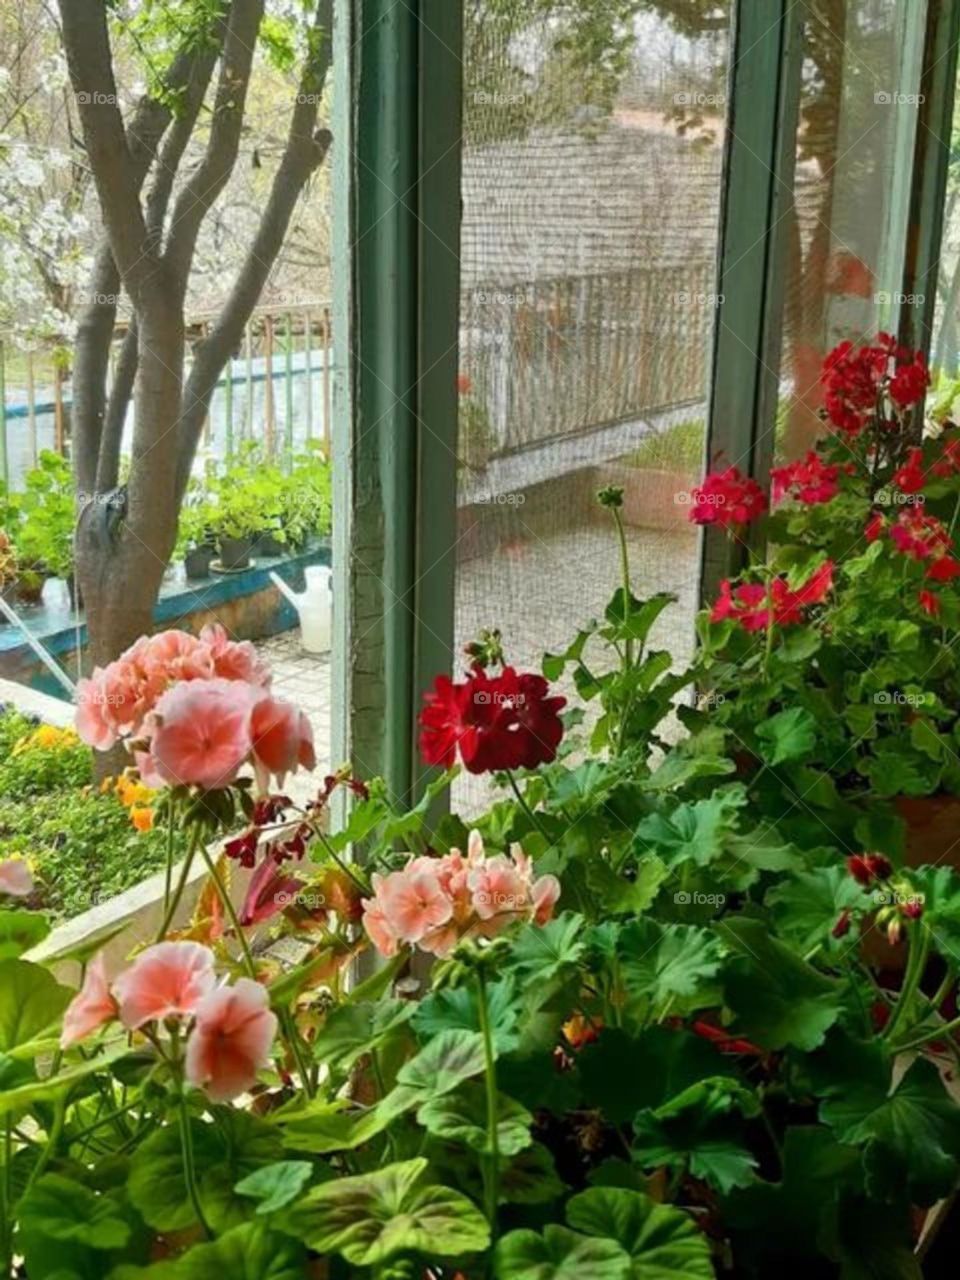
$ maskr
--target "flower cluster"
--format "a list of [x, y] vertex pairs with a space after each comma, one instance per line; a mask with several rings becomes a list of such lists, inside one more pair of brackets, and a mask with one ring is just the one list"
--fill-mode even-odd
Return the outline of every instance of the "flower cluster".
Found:
[[936, 517], [927, 515], [918, 507], [901, 512], [894, 524], [889, 525], [882, 514], [876, 513], [866, 525], [865, 537], [868, 542], [875, 542], [887, 532], [896, 549], [906, 557], [925, 565], [925, 576], [933, 582], [948, 582], [960, 576], [960, 562], [952, 554], [954, 541], [946, 527]]
[[823, 461], [814, 450], [810, 450], [802, 460], [771, 469], [772, 495], [775, 503], [787, 498], [794, 498], [807, 505], [815, 505], [831, 501], [839, 491], [838, 478], [842, 469], [839, 464], [830, 464]]
[[143, 636], [106, 668], [95, 668], [91, 677], [80, 681], [77, 688], [77, 730], [84, 741], [98, 750], [107, 750], [123, 739], [135, 739], [141, 736], [148, 716], [168, 689], [178, 683], [215, 678], [246, 683], [254, 687], [267, 688], [270, 683], [270, 672], [259, 659], [252, 643], [231, 641], [221, 625], [203, 627], [199, 637], [181, 630], [172, 629], [153, 636]]
[[155, 790], [147, 786], [128, 770], [115, 779], [106, 777], [100, 787], [102, 793], [114, 792], [123, 807], [128, 810], [131, 822], [135, 829], [142, 832], [152, 830], [154, 823], [154, 803], [156, 796]]
[[85, 742], [103, 751], [122, 739], [133, 750], [143, 784], [156, 789], [169, 785], [193, 785], [209, 791], [231, 785], [245, 764], [251, 764], [262, 789], [273, 774], [281, 783], [288, 772], [316, 767], [311, 727], [305, 715], [288, 702], [270, 695], [270, 671], [259, 661], [251, 643], [230, 641], [220, 626], [204, 628], [199, 637], [175, 630], [140, 639], [117, 660], [78, 685], [77, 729]]
[[725, 529], [734, 529], [744, 526], [761, 516], [767, 510], [767, 497], [755, 480], [742, 474], [736, 466], [731, 466], [722, 471], [708, 474], [701, 485], [692, 489], [689, 498], [689, 520], [701, 525], [716, 525]]
[[922, 352], [913, 352], [899, 345], [890, 334], [880, 333], [876, 345], [856, 348], [850, 340], [839, 344], [825, 359], [821, 376], [826, 414], [833, 426], [849, 435], [858, 435], [874, 415], [883, 410], [885, 396], [900, 410], [908, 408], [923, 399], [930, 381], [930, 375]]
[[432, 691], [426, 693], [420, 719], [420, 750], [426, 763], [447, 768], [454, 764], [458, 753], [468, 771], [475, 773], [523, 768], [533, 769], [554, 759], [564, 731], [559, 713], [567, 700], [549, 694], [549, 683], [536, 673], [520, 673], [508, 666], [495, 676], [476, 668], [461, 682], [442, 675], [437, 677]]
[[89, 963], [82, 987], [65, 1012], [60, 1047], [70, 1048], [107, 1023], [117, 1020], [129, 1031], [141, 1031], [160, 1048], [160, 1031], [171, 1024], [181, 1024], [188, 1029], [183, 1067], [186, 1082], [203, 1090], [213, 1102], [227, 1102], [252, 1088], [258, 1072], [267, 1065], [277, 1026], [277, 1017], [270, 1009], [267, 988], [249, 978], [240, 978], [231, 986], [217, 985], [213, 952], [197, 942], [165, 941], [145, 949], [110, 986], [101, 952]]
[[372, 877], [374, 896], [363, 900], [363, 922], [370, 939], [383, 956], [394, 956], [400, 946], [414, 946], [437, 956], [446, 956], [460, 940], [468, 936], [493, 937], [516, 920], [532, 920], [541, 925], [550, 919], [561, 890], [556, 876], [548, 875], [534, 879], [532, 862], [518, 844], [511, 847], [510, 855], [487, 856], [479, 832], [470, 833], [467, 856], [455, 848], [443, 857], [414, 856], [402, 870]]
[[786, 626], [800, 624], [805, 618], [804, 610], [825, 600], [832, 587], [834, 566], [832, 561], [826, 560], [799, 588], [791, 589], [785, 576], [776, 576], [769, 585], [762, 583], [742, 583], [735, 586], [727, 578], [721, 582], [720, 594], [711, 611], [711, 622], [732, 619], [749, 632], [766, 630], [770, 625]]

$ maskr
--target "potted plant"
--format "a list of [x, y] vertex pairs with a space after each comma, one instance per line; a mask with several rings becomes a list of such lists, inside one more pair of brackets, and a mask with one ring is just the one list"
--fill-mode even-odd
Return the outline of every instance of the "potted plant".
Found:
[[56, 577], [65, 580], [73, 600], [74, 534], [76, 512], [72, 472], [68, 461], [54, 451], [41, 451], [39, 465], [26, 474], [24, 492], [11, 497], [19, 512], [19, 522], [16, 534], [20, 572], [17, 595], [28, 604], [39, 600], [45, 577]]
[[[771, 553], [725, 584], [701, 627], [714, 723], [723, 727], [743, 773], [771, 813], [781, 806], [785, 787], [799, 798], [792, 825], [838, 834], [852, 846], [876, 849], [897, 860], [942, 856], [960, 866], [952, 832], [960, 815], [960, 768], [954, 748], [960, 732], [960, 672], [953, 644], [960, 627], [960, 561], [954, 553], [960, 497], [960, 432], [950, 423], [921, 435], [916, 424], [929, 377], [923, 360], [882, 334], [875, 344], [857, 349], [843, 343], [824, 362], [825, 437], [805, 458], [773, 470], [774, 513], [767, 519]], [[739, 534], [746, 524], [764, 517], [765, 497], [733, 468], [709, 477], [692, 495], [693, 519]], [[770, 735], [790, 737], [782, 758], [770, 765]]]
[[330, 465], [318, 442], [309, 442], [305, 451], [295, 457], [282, 491], [279, 518], [285, 544], [297, 549], [305, 546], [311, 537], [319, 535], [325, 536], [330, 533], [332, 504]]
[[207, 517], [209, 528], [218, 548], [219, 568], [230, 571], [249, 567], [253, 546], [263, 527], [263, 514], [255, 487], [227, 474], [218, 478], [212, 488], [212, 495]]
[[174, 559], [182, 559], [187, 579], [191, 581], [200, 580], [209, 576], [211, 562], [216, 554], [216, 544], [210, 527], [211, 509], [203, 488], [198, 481], [192, 479], [179, 518], [177, 543], [174, 554]]

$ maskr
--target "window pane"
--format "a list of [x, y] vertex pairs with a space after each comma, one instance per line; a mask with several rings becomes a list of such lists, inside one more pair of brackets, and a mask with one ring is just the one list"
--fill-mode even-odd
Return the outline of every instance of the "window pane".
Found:
[[667, 18], [660, 4], [607, 6], [602, 22], [593, 9], [545, 1], [508, 7], [490, 0], [467, 0], [459, 446], [457, 640], [461, 647], [482, 627], [502, 627], [507, 661], [530, 669], [544, 649], [566, 647], [579, 624], [601, 613], [620, 577], [610, 517], [594, 502], [601, 485], [622, 484], [636, 595], [673, 590], [679, 602], [662, 616], [654, 640], [681, 660], [691, 647], [699, 562], [698, 539], [682, 500], [702, 467], [708, 360], [715, 309], [717, 228], [726, 109], [729, 5], [718, 3], [682, 20]]
[[840, 340], [867, 341], [880, 329], [896, 329], [910, 183], [910, 162], [916, 125], [925, 5], [914, 0], [818, 0], [808, 7], [795, 184], [795, 214], [791, 214], [789, 269], [786, 298], [779, 453], [790, 458], [804, 453], [819, 432], [819, 373], [823, 356]]

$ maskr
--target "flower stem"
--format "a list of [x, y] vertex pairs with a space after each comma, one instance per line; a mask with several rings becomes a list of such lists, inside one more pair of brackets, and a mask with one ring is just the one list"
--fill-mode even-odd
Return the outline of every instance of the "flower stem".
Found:
[[552, 846], [553, 842], [541, 823], [535, 812], [526, 801], [521, 791], [513, 771], [509, 769], [505, 771], [514, 794], [520, 806], [535, 828], [544, 838], [548, 846]]
[[198, 849], [202, 846], [203, 834], [202, 828], [198, 825], [194, 829], [188, 849], [183, 861], [180, 876], [172, 896], [165, 903], [164, 917], [156, 938], [157, 943], [162, 941], [171, 927], [188, 881], [194, 858]]
[[0, 1174], [0, 1229], [2, 1244], [2, 1257], [0, 1261], [2, 1280], [10, 1280], [13, 1258], [13, 1241], [12, 1237], [13, 1215], [12, 1165], [13, 1151], [12, 1116], [7, 1115], [4, 1126], [3, 1157], [2, 1170]]
[[485, 1210], [491, 1228], [491, 1245], [496, 1242], [499, 1192], [498, 1106], [497, 1097], [496, 1061], [487, 995], [486, 978], [482, 968], [477, 972], [479, 1021], [484, 1044], [487, 1146], [483, 1162], [483, 1175]]
[[164, 895], [164, 917], [169, 912], [173, 878], [177, 808], [176, 804], [171, 800], [168, 807], [169, 813], [168, 817]]
[[200, 1199], [196, 1175], [190, 1117], [186, 1102], [186, 1094], [181, 1080], [178, 1087], [178, 1109], [182, 1156], [187, 1193], [204, 1235], [208, 1239], [212, 1238], [212, 1232], [205, 1218]]
[[[629, 554], [624, 525], [619, 507], [612, 507], [611, 510], [616, 527], [619, 544], [621, 567], [622, 583], [624, 594], [624, 622], [626, 628], [629, 624], [632, 594], [630, 573]], [[633, 666], [634, 652], [632, 637], [626, 636], [625, 641], [624, 667], [627, 671]]]
[[222, 904], [238, 940], [242, 952], [244, 965], [250, 978], [257, 982], [257, 974], [254, 959], [228, 890], [221, 878], [214, 862], [205, 846], [201, 846], [201, 853]]
[[912, 1008], [915, 995], [924, 972], [929, 949], [929, 935], [921, 920], [909, 931], [910, 951], [900, 995], [886, 1028], [886, 1038], [891, 1038], [903, 1021], [908, 1010]]

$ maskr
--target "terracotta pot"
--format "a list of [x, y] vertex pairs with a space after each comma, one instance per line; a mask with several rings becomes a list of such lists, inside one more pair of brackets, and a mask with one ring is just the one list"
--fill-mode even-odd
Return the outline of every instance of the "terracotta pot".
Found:
[[946, 865], [960, 872], [960, 797], [947, 794], [919, 797], [900, 797], [895, 801], [897, 812], [906, 824], [906, 865], [912, 867], [928, 864]]

